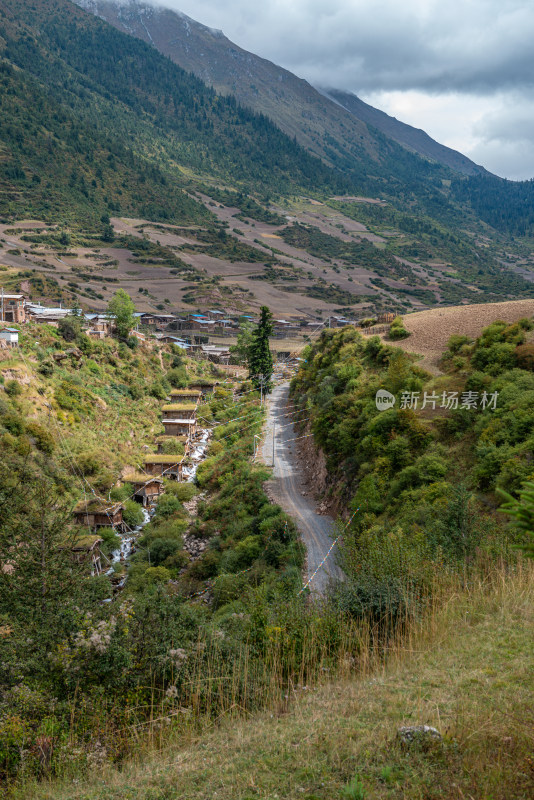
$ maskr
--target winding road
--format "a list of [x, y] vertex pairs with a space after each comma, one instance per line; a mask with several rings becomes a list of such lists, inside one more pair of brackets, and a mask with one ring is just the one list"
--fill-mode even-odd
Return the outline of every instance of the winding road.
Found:
[[321, 563], [335, 539], [336, 531], [333, 519], [329, 516], [316, 514], [316, 504], [313, 499], [303, 494], [305, 487], [303, 476], [296, 457], [295, 439], [298, 435], [294, 428], [288, 405], [289, 383], [283, 383], [275, 388], [267, 401], [268, 411], [261, 454], [263, 463], [272, 467], [274, 454], [274, 464], [273, 475], [266, 488], [271, 499], [282, 507], [295, 521], [307, 550], [306, 580], [310, 580], [316, 571], [309, 587], [312, 594], [320, 595], [324, 593], [332, 582], [344, 579], [344, 574], [336, 562], [337, 544], [333, 549], [325, 563]]

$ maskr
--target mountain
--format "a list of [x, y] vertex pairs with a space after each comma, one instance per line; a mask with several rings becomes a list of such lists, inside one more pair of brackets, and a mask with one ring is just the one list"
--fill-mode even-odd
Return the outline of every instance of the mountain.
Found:
[[219, 30], [211, 29], [178, 12], [132, 0], [128, 3], [111, 0], [75, 0], [79, 5], [123, 31], [150, 43], [180, 66], [196, 75], [219, 92], [234, 95], [240, 103], [266, 115], [308, 149], [335, 164], [343, 165], [362, 158], [380, 158], [385, 145], [376, 135], [376, 129], [412, 152], [435, 161], [464, 175], [485, 174], [485, 170], [461, 154], [436, 142], [424, 132], [415, 129], [362, 102], [356, 95], [330, 90], [318, 90], [290, 72], [235, 45]]
[[429, 158], [447, 166], [456, 172], [467, 176], [484, 175], [491, 175], [488, 171], [476, 164], [464, 155], [435, 141], [424, 131], [402, 122], [380, 110], [364, 102], [354, 94], [333, 89], [320, 89], [324, 96], [334, 101], [359, 120], [377, 129], [406, 148], [424, 157]]
[[3, 104], [0, 122], [0, 213], [42, 217], [56, 221], [75, 217], [96, 220], [106, 213], [130, 213], [157, 219], [194, 220], [207, 214], [185, 191], [193, 177], [215, 179], [258, 192], [319, 191], [344, 191], [353, 184], [309, 153], [264, 116], [240, 106], [233, 97], [220, 97], [200, 80], [171, 62], [153, 47], [120, 32], [66, 0], [3, 0], [0, 4], [0, 90]]

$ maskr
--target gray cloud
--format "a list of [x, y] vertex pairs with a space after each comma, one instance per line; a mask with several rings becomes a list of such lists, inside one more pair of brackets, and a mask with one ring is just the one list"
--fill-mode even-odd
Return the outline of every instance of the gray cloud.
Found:
[[222, 28], [227, 36], [242, 46], [279, 63], [313, 82], [323, 81], [342, 89], [358, 89], [362, 91], [417, 89], [433, 92], [452, 91], [473, 91], [492, 94], [496, 89], [523, 86], [534, 86], [533, 56], [534, 22], [534, 6], [523, 0], [467, 0], [446, 3], [429, 0], [331, 0], [294, 0], [290, 3], [279, 0], [253, 5], [247, 0], [230, 0], [223, 4], [214, 0], [161, 0], [161, 4], [178, 9], [209, 26]]

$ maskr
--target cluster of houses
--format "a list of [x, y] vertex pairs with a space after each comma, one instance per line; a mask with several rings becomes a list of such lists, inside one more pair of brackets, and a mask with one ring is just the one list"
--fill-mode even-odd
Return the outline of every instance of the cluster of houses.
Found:
[[[257, 319], [250, 315], [231, 316], [226, 312], [216, 308], [203, 313], [175, 314], [140, 312], [134, 314], [135, 326], [131, 334], [142, 342], [150, 341], [173, 344], [187, 351], [189, 355], [228, 365], [231, 356], [229, 346], [210, 343], [210, 337], [224, 337], [235, 336], [242, 321], [256, 323]], [[0, 339], [12, 347], [18, 346], [18, 328], [4, 327], [4, 324], [21, 325], [27, 322], [38, 322], [57, 326], [60, 321], [73, 313], [72, 309], [60, 307], [49, 307], [28, 301], [22, 294], [7, 294], [0, 288]], [[309, 317], [298, 316], [273, 320], [273, 337], [280, 338], [309, 335], [317, 330], [318, 326], [341, 327], [348, 325], [361, 325], [364, 320], [352, 320], [339, 315], [332, 315], [326, 320], [310, 321]], [[107, 313], [96, 312], [81, 314], [88, 335], [97, 338], [105, 338], [113, 333], [114, 318]], [[393, 320], [394, 314], [382, 314], [374, 320], [378, 323], [387, 323]]]
[[[125, 474], [123, 479], [125, 483], [132, 486], [132, 498], [146, 508], [153, 506], [164, 491], [163, 478], [179, 481], [184, 480], [184, 467], [191, 452], [198, 434], [198, 408], [204, 397], [213, 391], [216, 383], [209, 379], [200, 379], [185, 389], [175, 389], [171, 391], [170, 402], [162, 407], [162, 424], [165, 432], [156, 439], [157, 452], [145, 457], [142, 471]], [[102, 554], [100, 549], [103, 539], [97, 534], [100, 528], [111, 528], [119, 533], [126, 533], [128, 528], [123, 519], [124, 503], [107, 501], [102, 498], [94, 497], [79, 502], [73, 513], [76, 522], [87, 529], [87, 534], [77, 541], [73, 551], [76, 560], [90, 560], [92, 574], [100, 574], [102, 570]], [[167, 443], [183, 445], [183, 454], [166, 454]]]

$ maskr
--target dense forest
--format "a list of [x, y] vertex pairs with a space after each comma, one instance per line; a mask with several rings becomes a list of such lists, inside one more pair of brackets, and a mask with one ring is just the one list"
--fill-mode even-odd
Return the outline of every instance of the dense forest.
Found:
[[95, 217], [105, 212], [134, 212], [153, 219], [197, 220], [203, 213], [182, 191], [190, 182], [176, 165], [192, 173], [225, 179], [254, 191], [285, 192], [299, 187], [308, 191], [345, 191], [350, 183], [299, 146], [266, 118], [239, 106], [233, 97], [222, 97], [145, 44], [119, 32], [65, 1], [54, 3], [4, 3], [0, 11], [2, 70], [3, 214], [24, 213], [54, 217]]
[[520, 237], [532, 237], [534, 230], [534, 180], [522, 181], [511, 181], [489, 176], [476, 176], [465, 180], [458, 178], [454, 180], [451, 187], [454, 198], [463, 203], [468, 203], [478, 216], [498, 231]]

